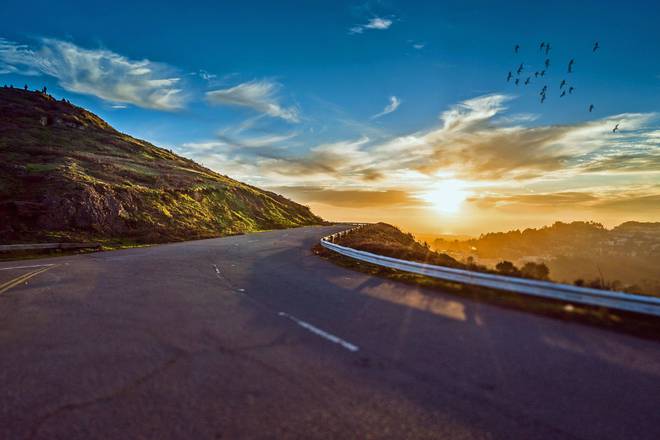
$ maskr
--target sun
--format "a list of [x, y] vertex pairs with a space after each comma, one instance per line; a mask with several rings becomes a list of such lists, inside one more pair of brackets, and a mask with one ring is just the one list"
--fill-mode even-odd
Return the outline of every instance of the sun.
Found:
[[427, 202], [436, 210], [443, 213], [452, 214], [458, 212], [467, 198], [471, 193], [465, 189], [465, 184], [459, 180], [451, 179], [447, 179], [439, 182], [433, 186], [432, 190], [419, 195], [419, 198]]

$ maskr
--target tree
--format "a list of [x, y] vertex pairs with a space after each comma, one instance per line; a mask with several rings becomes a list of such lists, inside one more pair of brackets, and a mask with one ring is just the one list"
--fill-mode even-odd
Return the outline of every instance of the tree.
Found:
[[512, 262], [508, 261], [502, 261], [496, 264], [496, 270], [501, 274], [509, 276], [516, 276], [520, 274], [518, 269], [517, 268]]
[[528, 262], [521, 268], [521, 273], [523, 277], [543, 280], [547, 280], [549, 275], [549, 268], [543, 263]]

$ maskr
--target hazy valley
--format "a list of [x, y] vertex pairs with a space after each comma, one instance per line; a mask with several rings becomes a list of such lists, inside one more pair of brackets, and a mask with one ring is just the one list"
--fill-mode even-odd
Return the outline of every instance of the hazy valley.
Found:
[[508, 260], [519, 266], [528, 261], [543, 262], [549, 267], [551, 280], [572, 283], [581, 279], [587, 284], [599, 280], [604, 287], [623, 288], [631, 292], [660, 294], [660, 223], [626, 222], [610, 230], [595, 222], [577, 222], [567, 223], [557, 222], [549, 227], [483, 234], [478, 238], [463, 240], [450, 240], [446, 238], [438, 238], [429, 242], [433, 249], [444, 252], [460, 260], [474, 259], [478, 263], [492, 267], [501, 260]]

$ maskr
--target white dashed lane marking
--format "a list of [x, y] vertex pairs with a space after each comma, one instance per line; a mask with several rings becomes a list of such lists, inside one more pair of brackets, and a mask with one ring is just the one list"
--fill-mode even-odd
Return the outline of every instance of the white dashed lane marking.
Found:
[[284, 312], [279, 312], [278, 315], [286, 318], [291, 320], [300, 326], [313, 333], [334, 343], [338, 344], [344, 348], [352, 352], [355, 352], [359, 350], [359, 347], [334, 335], [329, 333], [295, 317]]

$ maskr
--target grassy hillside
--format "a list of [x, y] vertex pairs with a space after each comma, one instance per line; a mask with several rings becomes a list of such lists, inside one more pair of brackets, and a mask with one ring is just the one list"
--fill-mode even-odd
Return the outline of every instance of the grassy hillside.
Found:
[[116, 131], [96, 115], [64, 101], [58, 101], [45, 94], [9, 88], [0, 88], [0, 239], [0, 243], [91, 240], [148, 243], [210, 237], [243, 232], [315, 224], [323, 222], [307, 208], [281, 196], [237, 181], [214, 172], [174, 153]]
[[431, 250], [417, 241], [413, 235], [404, 233], [394, 226], [384, 223], [366, 225], [359, 229], [352, 231], [336, 240], [337, 244], [377, 254], [405, 260], [424, 262], [430, 264], [459, 268], [464, 268], [465, 266], [446, 254], [439, 253]]
[[548, 280], [548, 270], [547, 266], [529, 262], [520, 268], [508, 261], [500, 261], [493, 271], [484, 266], [476, 264], [470, 260], [463, 263], [446, 254], [432, 250], [427, 243], [422, 244], [410, 233], [405, 233], [396, 227], [385, 223], [378, 223], [365, 226], [350, 232], [335, 240], [336, 243], [352, 248], [400, 259], [425, 263], [461, 269], [519, 277]]

